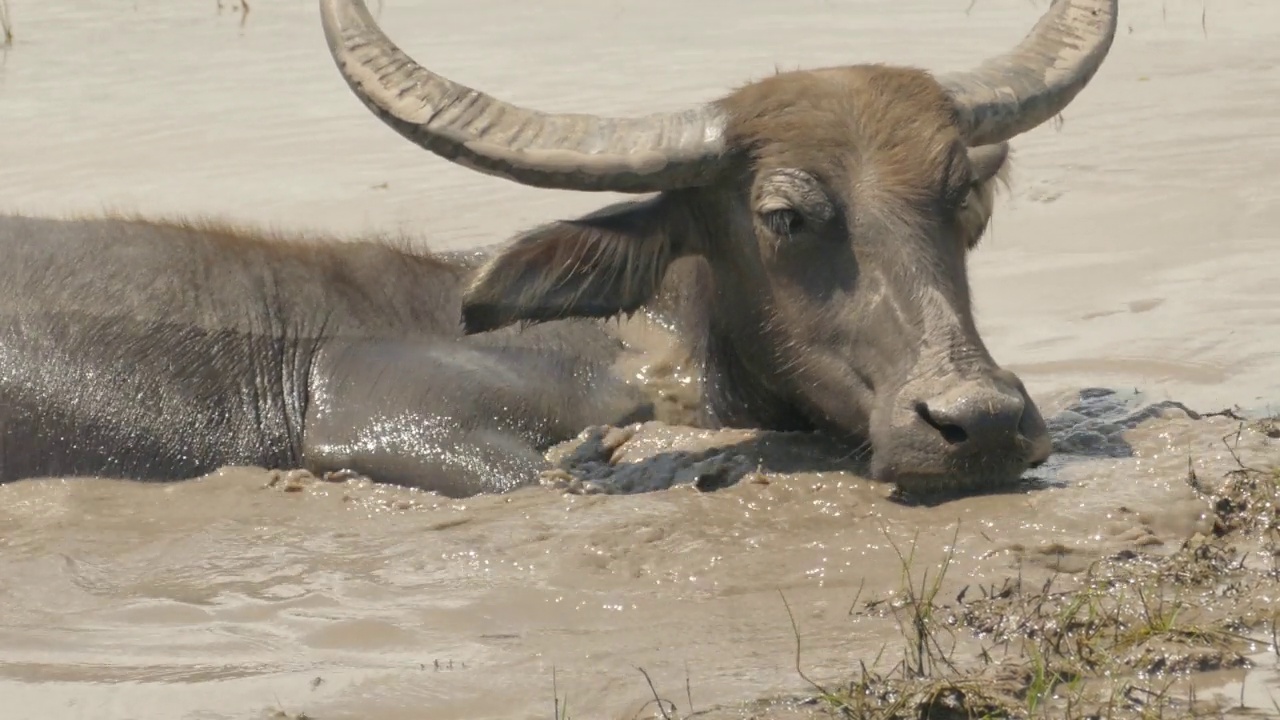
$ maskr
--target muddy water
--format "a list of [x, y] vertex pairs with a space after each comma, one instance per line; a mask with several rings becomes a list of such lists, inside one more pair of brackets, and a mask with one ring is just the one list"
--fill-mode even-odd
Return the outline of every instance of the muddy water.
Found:
[[[918, 536], [920, 566], [936, 565], [954, 538], [953, 588], [1018, 572], [1076, 571], [1116, 549], [1171, 547], [1203, 525], [1203, 509], [1184, 485], [1188, 454], [1203, 477], [1223, 472], [1225, 420], [1190, 421], [1175, 411], [1110, 437], [1112, 455], [1061, 456], [1033, 493], [973, 498], [930, 508], [902, 506], [851, 470], [771, 473], [710, 494], [683, 487], [635, 495], [567, 495], [549, 487], [458, 503], [361, 483], [309, 485], [289, 493], [252, 468], [161, 488], [88, 479], [41, 480], [0, 487], [0, 698], [8, 718], [241, 718], [282, 710], [322, 718], [548, 718], [555, 687], [575, 717], [611, 717], [637, 708], [650, 696], [639, 665], [667, 697], [698, 707], [796, 687], [793, 636], [778, 590], [786, 593], [804, 638], [804, 665], [816, 675], [835, 675], [899, 638], [892, 621], [847, 617], [854, 596], [888, 592], [901, 582], [897, 553]], [[1264, 0], [1203, 5], [1197, 0], [1125, 0], [1121, 34], [1108, 64], [1057, 127], [1044, 127], [1017, 141], [1015, 183], [972, 265], [980, 323], [996, 357], [1019, 371], [1052, 417], [1070, 407], [1082, 385], [1143, 389], [1130, 406], [1173, 398], [1205, 410], [1230, 405], [1274, 411], [1280, 388], [1280, 80], [1277, 6]], [[591, 209], [607, 198], [525, 189], [465, 172], [409, 147], [352, 99], [325, 53], [312, 0], [258, 0], [247, 18], [210, 3], [9, 1], [17, 44], [0, 55], [0, 209], [53, 215], [123, 209], [165, 214], [211, 213], [281, 227], [408, 233], [438, 248], [491, 243], [528, 224]], [[780, 68], [883, 59], [953, 69], [1018, 40], [1044, 6], [1019, 0], [933, 0], [658, 2], [575, 0], [546, 4], [387, 0], [381, 19], [408, 51], [454, 78], [545, 109], [628, 113], [679, 107]], [[1057, 439], [1069, 446], [1087, 436], [1060, 422]], [[1275, 675], [1257, 675], [1245, 687], [1274, 686]]]
[[[686, 487], [634, 495], [568, 495], [541, 487], [464, 502], [360, 483], [310, 484], [288, 493], [261, 471], [230, 469], [203, 479], [164, 487], [96, 480], [26, 481], [0, 488], [1, 573], [0, 696], [23, 717], [244, 718], [280, 709], [321, 718], [548, 718], [555, 687], [584, 718], [628, 715], [649, 697], [640, 666], [665, 693], [686, 706], [686, 681], [696, 707], [795, 688], [793, 633], [779, 591], [786, 595], [803, 635], [805, 668], [819, 678], [833, 677], [882, 650], [901, 651], [901, 634], [892, 618], [849, 617], [854, 601], [883, 597], [901, 586], [902, 554], [915, 553], [914, 576], [956, 554], [943, 594], [952, 598], [963, 585], [995, 583], [1019, 573], [1033, 583], [1053, 572], [1079, 573], [1092, 561], [1124, 549], [1160, 551], [1207, 527], [1204, 508], [1184, 483], [1189, 454], [1200, 477], [1218, 477], [1232, 463], [1218, 439], [1235, 425], [1227, 420], [1192, 422], [1176, 410], [1108, 439], [1118, 459], [1063, 458], [1048, 482], [1025, 494], [972, 498], [928, 509], [891, 503], [884, 488], [848, 472], [770, 473], [709, 494]], [[1264, 442], [1247, 437], [1240, 452], [1256, 457]], [[1085, 437], [1088, 427], [1059, 435]], [[1264, 674], [1251, 687], [1276, 681]]]

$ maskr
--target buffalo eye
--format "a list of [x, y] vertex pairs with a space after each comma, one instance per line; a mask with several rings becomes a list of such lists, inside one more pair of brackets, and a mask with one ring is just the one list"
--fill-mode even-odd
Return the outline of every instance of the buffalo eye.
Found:
[[816, 233], [836, 216], [835, 205], [826, 187], [811, 173], [797, 168], [778, 168], [763, 174], [757, 178], [752, 194], [758, 227], [762, 233], [767, 233], [774, 244], [783, 239], [792, 239]]
[[765, 216], [765, 222], [772, 232], [777, 235], [791, 237], [798, 233], [802, 230], [804, 223], [802, 215], [795, 208], [785, 207], [766, 211]]

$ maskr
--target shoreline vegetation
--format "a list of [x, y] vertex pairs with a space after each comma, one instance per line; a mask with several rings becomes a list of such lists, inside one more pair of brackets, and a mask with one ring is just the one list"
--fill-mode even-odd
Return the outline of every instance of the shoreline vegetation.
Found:
[[[1213, 530], [1194, 534], [1172, 553], [1149, 553], [1127, 550], [1099, 560], [1082, 574], [1055, 574], [1042, 583], [1012, 577], [966, 586], [955, 598], [940, 595], [952, 557], [948, 556], [934, 573], [914, 567], [913, 548], [894, 547], [903, 572], [901, 586], [884, 598], [856, 599], [849, 614], [892, 617], [902, 631], [901, 643], [861, 662], [842, 683], [811, 678], [803, 668], [803, 634], [783, 597], [781, 605], [796, 637], [795, 668], [809, 692], [696, 712], [678, 713], [675, 702], [655, 699], [641, 717], [680, 720], [835, 718], [845, 720], [952, 720], [980, 718], [1113, 719], [1280, 717], [1280, 693], [1263, 693], [1269, 706], [1245, 708], [1243, 684], [1240, 698], [1226, 698], [1211, 689], [1224, 683], [1211, 673], [1270, 666], [1280, 673], [1280, 533], [1280, 464], [1253, 463], [1240, 456], [1227, 436], [1223, 441], [1237, 466], [1220, 478], [1198, 478], [1189, 461], [1186, 482], [1206, 503]], [[1280, 419], [1243, 422], [1236, 434], [1255, 431], [1270, 439], [1270, 447], [1280, 450]], [[558, 706], [556, 720], [568, 720]]]

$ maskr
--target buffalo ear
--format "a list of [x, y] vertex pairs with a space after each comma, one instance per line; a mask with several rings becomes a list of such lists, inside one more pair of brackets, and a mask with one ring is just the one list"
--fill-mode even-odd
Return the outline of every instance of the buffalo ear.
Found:
[[463, 295], [462, 309], [464, 333], [471, 334], [495, 329], [517, 322], [538, 322], [571, 317], [609, 317], [637, 310], [654, 295], [670, 262], [684, 253], [682, 242], [672, 238], [680, 203], [662, 194], [652, 199], [615, 204], [576, 220], [558, 222], [535, 229], [514, 241], [481, 267]]
[[968, 148], [968, 157], [973, 177], [973, 186], [970, 191], [969, 201], [959, 215], [965, 238], [966, 246], [971, 249], [976, 247], [988, 228], [995, 208], [995, 193], [998, 185], [1008, 185], [1010, 158], [1010, 147], [1006, 142]]
[[1002, 171], [1007, 171], [1007, 164], [1010, 154], [1010, 147], [1007, 141], [993, 144], [973, 147], [968, 149], [968, 157], [972, 170], [975, 183], [981, 185], [985, 184], [1003, 174]]

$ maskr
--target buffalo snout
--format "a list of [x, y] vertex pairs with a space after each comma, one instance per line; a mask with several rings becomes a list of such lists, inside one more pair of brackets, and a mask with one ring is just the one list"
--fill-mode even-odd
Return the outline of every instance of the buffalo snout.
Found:
[[998, 368], [979, 376], [934, 378], [904, 386], [890, 416], [888, 425], [875, 445], [872, 470], [877, 477], [894, 483], [907, 492], [925, 495], [949, 494], [997, 489], [1015, 483], [1025, 470], [1045, 462], [1052, 448], [1044, 420], [1019, 379], [1012, 373]]

